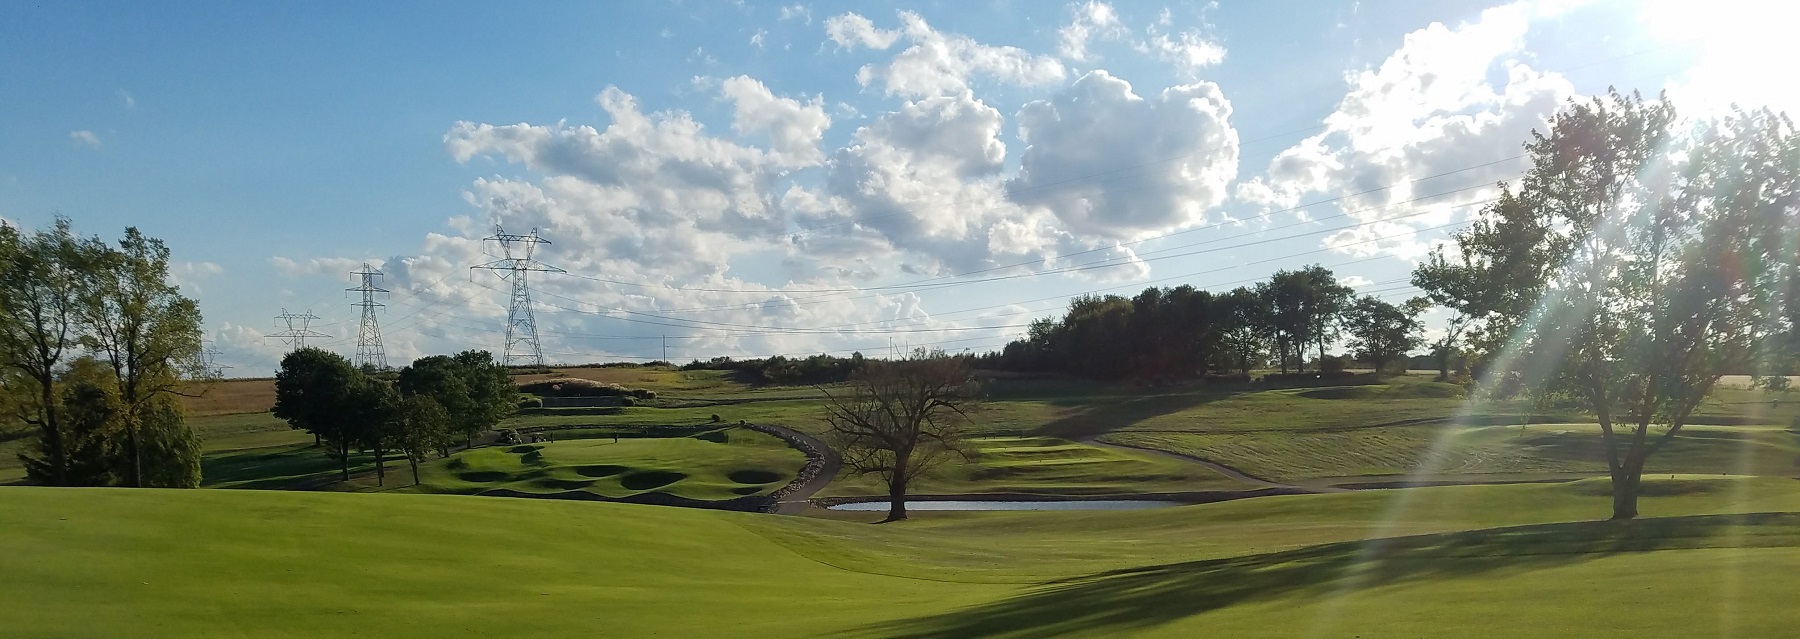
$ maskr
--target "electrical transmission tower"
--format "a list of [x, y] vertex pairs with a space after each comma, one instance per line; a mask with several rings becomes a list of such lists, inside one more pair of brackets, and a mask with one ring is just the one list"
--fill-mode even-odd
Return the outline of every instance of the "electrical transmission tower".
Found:
[[328, 337], [325, 334], [310, 330], [309, 326], [312, 321], [320, 319], [309, 311], [303, 314], [296, 314], [290, 313], [284, 308], [281, 314], [274, 317], [279, 322], [285, 322], [286, 330], [266, 337], [283, 339], [291, 346], [290, 351], [296, 351], [306, 348], [305, 340], [310, 337]]
[[375, 309], [385, 306], [375, 301], [375, 294], [390, 292], [377, 286], [377, 280], [384, 275], [367, 263], [363, 263], [360, 270], [350, 272], [360, 278], [360, 287], [345, 289], [361, 293], [361, 301], [351, 305], [362, 308], [356, 354], [354, 363], [360, 368], [386, 369], [387, 365]]
[[537, 245], [552, 243], [539, 237], [535, 228], [527, 235], [507, 235], [498, 224], [495, 235], [484, 239], [500, 244], [502, 259], [469, 268], [494, 271], [512, 283], [503, 361], [506, 366], [522, 363], [541, 368], [545, 363], [534, 319], [527, 276], [528, 272], [565, 273], [562, 269], [535, 261], [532, 256]]
[[202, 349], [198, 352], [200, 373], [205, 377], [213, 379], [223, 379], [225, 370], [232, 368], [231, 366], [218, 364], [217, 359], [220, 354], [219, 350], [212, 346], [213, 341], [202, 339]]

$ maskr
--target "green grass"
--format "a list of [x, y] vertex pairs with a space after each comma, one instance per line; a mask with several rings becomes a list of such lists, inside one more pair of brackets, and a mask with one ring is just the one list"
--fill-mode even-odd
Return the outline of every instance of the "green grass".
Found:
[[[1535, 424], [1528, 426], [1411, 426], [1315, 431], [1272, 431], [1227, 433], [1123, 432], [1102, 436], [1101, 441], [1175, 451], [1215, 461], [1266, 479], [1297, 481], [1312, 479], [1419, 474], [1424, 476], [1463, 475], [1599, 474], [1606, 471], [1599, 427], [1593, 424]], [[1646, 472], [1800, 476], [1800, 434], [1772, 426], [1689, 426], [1648, 462]]]
[[[792, 481], [806, 461], [805, 455], [775, 437], [746, 429], [724, 428], [685, 437], [640, 437], [577, 439], [513, 446], [493, 446], [455, 453], [447, 459], [433, 460], [421, 466], [421, 483], [416, 489], [428, 492], [477, 493], [497, 488], [536, 494], [584, 491], [615, 498], [657, 492], [698, 500], [715, 501], [754, 495], [764, 495]], [[411, 476], [403, 463], [390, 469], [389, 485], [409, 485]]]
[[1583, 521], [1607, 511], [1603, 484], [1457, 487], [1265, 498], [1198, 506], [1126, 512], [922, 513], [913, 521], [887, 525], [630, 505], [432, 495], [0, 488], [0, 547], [32, 551], [0, 553], [0, 612], [10, 636], [380, 636], [384, 637], [517, 636], [1185, 637], [1402, 636], [1506, 637], [1785, 636], [1793, 633], [1791, 606], [1800, 589], [1791, 576], [1800, 551], [1800, 481], [1687, 478], [1652, 482], [1643, 520], [1621, 524]]
[[[985, 437], [970, 440], [971, 460], [953, 457], [912, 484], [911, 492], [919, 494], [965, 494], [998, 493], [1054, 495], [1090, 495], [1140, 493], [1164, 493], [1246, 489], [1245, 485], [1194, 464], [1149, 453], [1103, 448], [1049, 437]], [[872, 475], [859, 476], [845, 473], [824, 492], [823, 496], [886, 495], [885, 486]]]

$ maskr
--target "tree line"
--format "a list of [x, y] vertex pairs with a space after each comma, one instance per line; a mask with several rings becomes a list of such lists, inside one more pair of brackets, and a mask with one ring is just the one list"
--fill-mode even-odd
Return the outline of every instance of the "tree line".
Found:
[[343, 356], [316, 348], [303, 348], [285, 355], [275, 379], [276, 397], [273, 413], [296, 429], [307, 431], [339, 461], [342, 479], [349, 481], [351, 455], [363, 450], [373, 454], [378, 483], [385, 483], [386, 459], [397, 454], [409, 462], [415, 484], [418, 480], [418, 465], [434, 452], [445, 457], [457, 442], [468, 445], [515, 410], [518, 394], [507, 370], [486, 351], [465, 351], [452, 356], [435, 355], [421, 358], [392, 375], [361, 370]]
[[29, 479], [44, 485], [70, 486], [197, 487], [201, 478], [199, 439], [185, 423], [179, 397], [190, 381], [205, 376], [200, 363], [202, 317], [197, 303], [168, 282], [169, 252], [164, 243], [130, 227], [116, 243], [75, 235], [68, 219], [58, 218], [52, 228], [30, 232], [0, 223], [0, 426], [22, 427], [31, 444], [20, 456]]
[[1148, 288], [1134, 297], [1087, 295], [1074, 298], [1061, 318], [1040, 318], [1030, 324], [1025, 338], [1008, 343], [1001, 351], [979, 357], [979, 367], [1025, 372], [1055, 372], [1100, 379], [1175, 379], [1207, 376], [1246, 381], [1251, 371], [1272, 365], [1283, 373], [1306, 373], [1309, 353], [1317, 352], [1313, 370], [1343, 365], [1326, 353], [1326, 346], [1345, 338], [1353, 357], [1385, 372], [1422, 345], [1421, 302], [1396, 305], [1371, 296], [1358, 297], [1328, 269], [1315, 265], [1296, 270], [1279, 270], [1266, 281], [1220, 294], [1186, 285], [1170, 288]]

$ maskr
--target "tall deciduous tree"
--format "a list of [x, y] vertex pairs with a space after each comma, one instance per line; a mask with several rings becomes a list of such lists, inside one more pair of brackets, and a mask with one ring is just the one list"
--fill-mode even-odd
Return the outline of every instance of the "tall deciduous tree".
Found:
[[967, 421], [967, 412], [977, 397], [978, 385], [967, 363], [962, 359], [916, 351], [912, 358], [896, 361], [870, 361], [852, 377], [846, 390], [828, 392], [825, 415], [835, 447], [842, 451], [845, 465], [860, 474], [876, 474], [887, 484], [890, 508], [885, 522], [906, 519], [906, 495], [911, 482], [952, 455], [966, 455], [962, 448], [962, 427]]
[[1365, 296], [1352, 303], [1344, 313], [1343, 326], [1351, 338], [1348, 345], [1358, 359], [1370, 362], [1378, 375], [1388, 370], [1389, 365], [1421, 346], [1423, 325], [1416, 319], [1425, 303], [1396, 305], [1371, 296]]
[[124, 429], [128, 470], [123, 480], [130, 486], [145, 486], [143, 429], [146, 419], [157, 419], [158, 437], [189, 438], [169, 431], [183, 428], [178, 407], [172, 414], [167, 406], [180, 391], [182, 379], [199, 373], [192, 369], [201, 348], [201, 316], [196, 301], [181, 295], [177, 287], [168, 283], [169, 251], [160, 239], [145, 237], [135, 227], [128, 228], [117, 249], [107, 251], [87, 271], [92, 278], [80, 307], [87, 332], [82, 339], [83, 346], [108, 362], [115, 373], [121, 425]]
[[360, 439], [355, 423], [350, 417], [356, 409], [354, 391], [363, 376], [350, 361], [334, 353], [311, 347], [289, 352], [282, 360], [275, 381], [276, 397], [273, 414], [289, 423], [291, 427], [314, 434], [331, 452], [339, 457], [343, 480], [349, 480], [349, 456]]
[[[1725, 373], [1752, 369], [1763, 380], [1794, 352], [1778, 346], [1779, 336], [1792, 334], [1797, 252], [1794, 238], [1800, 236], [1800, 140], [1789, 120], [1766, 112], [1739, 113], [1715, 122], [1682, 127], [1670, 103], [1617, 94], [1570, 105], [1527, 145], [1534, 162], [1518, 193], [1499, 210], [1492, 236], [1469, 234], [1458, 238], [1462, 266], [1486, 284], [1437, 289], [1452, 304], [1491, 312], [1488, 384], [1515, 379], [1532, 390], [1546, 387], [1587, 403], [1599, 422], [1613, 490], [1613, 519], [1635, 518], [1645, 462], [1679, 434], [1691, 414]], [[1511, 286], [1496, 302], [1491, 285]], [[1502, 338], [1494, 327], [1516, 326]]]
[[472, 440], [476, 435], [496, 427], [500, 421], [513, 413], [517, 409], [518, 391], [505, 366], [495, 361], [490, 352], [482, 350], [472, 350], [459, 353], [453, 357], [458, 366], [468, 393], [468, 403], [452, 414], [453, 420], [460, 428], [465, 438]]
[[404, 395], [399, 408], [399, 448], [408, 460], [415, 485], [419, 483], [419, 465], [431, 451], [440, 450], [449, 445], [450, 432], [449, 427], [449, 413], [429, 394]]
[[58, 219], [53, 230], [27, 234], [12, 226], [0, 223], [0, 362], [19, 383], [31, 389], [8, 388], [10, 416], [36, 431], [38, 456], [26, 458], [27, 467], [35, 469], [34, 478], [52, 485], [68, 485], [69, 446], [59, 410], [61, 402], [56, 387], [56, 373], [81, 336], [81, 290], [87, 279], [84, 272], [92, 260], [92, 246], [74, 237], [67, 219]]

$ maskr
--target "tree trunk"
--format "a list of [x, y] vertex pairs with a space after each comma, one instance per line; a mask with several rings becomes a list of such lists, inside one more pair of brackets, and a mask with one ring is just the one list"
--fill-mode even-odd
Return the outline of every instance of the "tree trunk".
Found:
[[314, 433], [315, 438], [314, 447], [319, 447], [321, 444], [321, 438], [318, 433]]
[[906, 481], [903, 476], [897, 475], [889, 483], [890, 508], [887, 517], [882, 523], [904, 520], [908, 517], [905, 504], [906, 492]]
[[1644, 466], [1648, 455], [1640, 452], [1629, 456], [1612, 476], [1613, 500], [1613, 513], [1611, 519], [1616, 521], [1634, 519], [1638, 514], [1638, 503]]
[[385, 486], [385, 450], [379, 446], [376, 446], [374, 452], [377, 468], [377, 472], [378, 486]]
[[142, 465], [138, 426], [135, 422], [136, 417], [128, 414], [126, 420], [127, 442], [129, 461], [129, 468], [128, 487], [143, 487], [142, 478]]
[[47, 381], [42, 384], [41, 397], [43, 404], [43, 422], [40, 426], [42, 433], [42, 442], [46, 458], [51, 467], [51, 484], [57, 486], [69, 486], [67, 447], [58, 421], [53, 383]]
[[342, 481], [348, 482], [350, 477], [349, 472], [349, 444], [347, 441], [340, 444], [339, 448], [341, 464], [341, 473]]
[[418, 455], [409, 453], [408, 458], [410, 463], [412, 476], [414, 481], [414, 485], [418, 485], [420, 483], [418, 466]]

